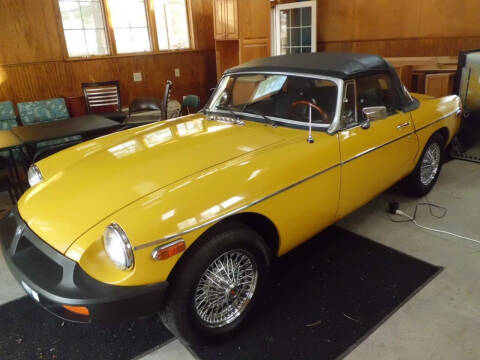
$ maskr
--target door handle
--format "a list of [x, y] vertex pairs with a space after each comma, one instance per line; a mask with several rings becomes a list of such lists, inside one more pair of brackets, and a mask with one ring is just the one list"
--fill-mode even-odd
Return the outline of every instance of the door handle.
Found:
[[401, 129], [410, 125], [410, 122], [405, 122], [407, 123], [400, 124], [396, 127], [397, 129], [401, 130]]

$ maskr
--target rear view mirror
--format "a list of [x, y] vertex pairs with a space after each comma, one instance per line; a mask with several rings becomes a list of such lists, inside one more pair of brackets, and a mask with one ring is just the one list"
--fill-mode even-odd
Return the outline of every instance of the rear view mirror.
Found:
[[387, 117], [387, 110], [385, 106], [376, 106], [372, 107], [369, 107], [363, 108], [363, 114], [365, 115], [366, 119], [361, 125], [362, 129], [367, 129], [370, 127], [370, 123], [371, 121], [384, 119]]

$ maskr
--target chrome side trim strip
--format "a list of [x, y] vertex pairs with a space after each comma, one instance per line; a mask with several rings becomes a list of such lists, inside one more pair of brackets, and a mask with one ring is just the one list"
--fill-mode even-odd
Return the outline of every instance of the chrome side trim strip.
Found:
[[426, 125], [409, 133], [399, 137], [395, 139], [378, 146], [366, 150], [358, 154], [347, 160], [341, 162], [342, 165], [346, 164], [354, 160], [367, 154], [383, 147], [391, 144], [408, 136], [412, 135], [417, 132], [428, 127], [457, 113], [460, 109], [461, 108], [457, 108], [457, 109]]
[[210, 225], [230, 216], [243, 211], [257, 204], [269, 199], [290, 189], [327, 172], [341, 165], [343, 165], [368, 154], [376, 150], [384, 147], [411, 135], [448, 117], [456, 113], [460, 108], [457, 109], [446, 115], [423, 127], [383, 144], [366, 150], [345, 161], [340, 162], [299, 181], [262, 198], [256, 200], [252, 202], [216, 218], [179, 233], [168, 235], [161, 239], [134, 247], [135, 251], [140, 250], [166, 242], [173, 239], [178, 238], [202, 228]]
[[459, 107], [456, 108], [456, 109], [449, 113], [430, 123], [421, 127], [421, 128], [416, 129], [417, 132], [422, 130], [430, 126], [455, 114], [462, 109]]
[[231, 211], [221, 216], [189, 229], [179, 233], [168, 235], [163, 238], [144, 244], [134, 247], [135, 251], [144, 249], [185, 235], [207, 226], [208, 226], [234, 214], [238, 213], [255, 205], [271, 198], [288, 190], [301, 184], [325, 173], [341, 165], [342, 164], [338, 163], [316, 173], [308, 177], [294, 183], [262, 198], [256, 200], [252, 202], [241, 207]]
[[344, 161], [343, 160], [341, 164], [343, 165], [363, 156], [369, 154], [369, 153], [384, 147], [402, 139], [406, 137], [410, 136], [414, 134], [414, 132], [409, 132], [411, 133], [406, 134], [395, 139], [387, 142], [383, 144], [366, 150], [358, 154], [347, 160]]

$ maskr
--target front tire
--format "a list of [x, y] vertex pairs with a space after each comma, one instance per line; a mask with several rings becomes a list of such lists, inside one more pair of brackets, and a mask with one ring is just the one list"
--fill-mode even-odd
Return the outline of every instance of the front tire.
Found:
[[243, 224], [230, 222], [221, 225], [213, 231], [195, 242], [180, 261], [171, 277], [169, 293], [161, 311], [160, 315], [166, 327], [175, 335], [189, 344], [196, 345], [217, 341], [237, 331], [244, 322], [249, 312], [265, 285], [268, 277], [270, 265], [270, 250], [258, 233]]
[[403, 182], [403, 186], [406, 192], [413, 196], [420, 197], [429, 193], [435, 184], [437, 180], [441, 170], [444, 157], [445, 139], [440, 133], [434, 133], [427, 143], [419, 160], [414, 170]]

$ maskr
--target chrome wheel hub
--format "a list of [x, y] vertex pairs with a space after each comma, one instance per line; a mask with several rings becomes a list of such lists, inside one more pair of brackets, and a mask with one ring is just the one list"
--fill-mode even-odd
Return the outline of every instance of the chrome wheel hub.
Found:
[[232, 250], [222, 254], [213, 261], [202, 275], [195, 290], [194, 306], [198, 316], [207, 326], [216, 328], [224, 326], [232, 322], [240, 316], [250, 302], [252, 298], [256, 288], [258, 277], [257, 267], [253, 257], [247, 251], [240, 250]]
[[420, 179], [423, 185], [428, 186], [435, 178], [439, 170], [441, 158], [441, 150], [440, 146], [436, 143], [432, 143], [426, 150], [422, 160], [420, 175]]

